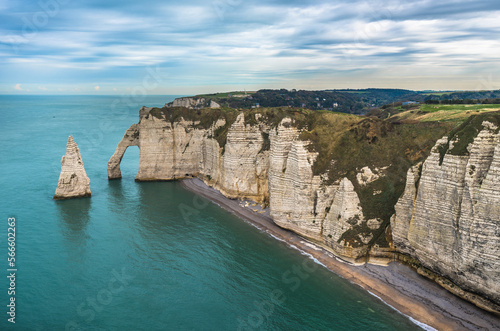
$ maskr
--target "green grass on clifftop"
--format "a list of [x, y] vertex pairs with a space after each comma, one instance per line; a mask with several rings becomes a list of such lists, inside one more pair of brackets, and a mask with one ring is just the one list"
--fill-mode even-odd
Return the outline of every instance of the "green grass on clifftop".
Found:
[[[309, 129], [302, 132], [301, 139], [311, 140], [310, 150], [319, 153], [312, 170], [316, 175], [327, 174], [327, 185], [346, 177], [352, 182], [359, 197], [365, 219], [380, 219], [383, 223], [379, 230], [375, 231], [369, 230], [364, 223], [348, 232], [341, 238], [349, 242], [350, 246], [357, 247], [363, 244], [358, 241], [357, 233], [362, 230], [365, 235], [373, 234], [372, 244], [376, 242], [382, 246], [387, 246], [383, 239], [385, 230], [389, 223], [390, 218], [394, 213], [394, 206], [404, 190], [407, 171], [413, 165], [425, 159], [429, 154], [436, 141], [453, 128], [454, 124], [434, 122], [421, 122], [405, 124], [401, 123], [393, 123], [376, 118], [353, 116], [348, 117], [331, 114], [313, 122]], [[374, 173], [378, 169], [382, 175], [379, 179], [364, 186], [358, 183], [356, 176], [362, 168], [368, 166]]]
[[394, 122], [430, 122], [443, 121], [461, 123], [469, 117], [475, 115], [490, 112], [500, 111], [500, 104], [443, 104], [439, 105], [429, 104], [420, 104], [422, 105], [396, 106], [385, 106], [379, 109], [372, 111], [371, 114], [379, 118]]

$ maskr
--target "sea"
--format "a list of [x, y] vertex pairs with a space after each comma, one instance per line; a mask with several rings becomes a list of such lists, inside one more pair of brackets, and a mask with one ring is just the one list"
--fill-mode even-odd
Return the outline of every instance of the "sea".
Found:
[[[416, 330], [421, 329], [408, 318], [361, 288], [338, 276], [300, 252], [275, 239], [213, 203], [183, 188], [179, 182], [134, 182], [138, 169], [139, 149], [131, 146], [122, 158], [122, 180], [107, 181], [107, 163], [127, 128], [138, 120], [140, 106], [161, 106], [177, 97], [172, 95], [155, 96], [49, 96], [1, 95], [0, 100], [0, 218], [1, 226], [0, 255], [0, 330], [314, 330]], [[92, 197], [59, 201], [53, 199], [69, 134], [73, 136], [79, 147], [91, 185]]]

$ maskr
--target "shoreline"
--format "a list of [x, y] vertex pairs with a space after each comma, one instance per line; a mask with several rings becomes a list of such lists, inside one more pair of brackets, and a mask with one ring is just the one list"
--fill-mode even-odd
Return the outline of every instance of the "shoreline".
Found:
[[241, 205], [239, 200], [232, 200], [224, 196], [217, 190], [208, 186], [201, 180], [197, 178], [181, 180], [181, 184], [184, 188], [208, 199], [264, 232], [285, 243], [289, 246], [309, 255], [331, 271], [354, 284], [359, 286], [398, 312], [406, 316], [414, 323], [424, 329], [449, 330], [500, 330], [500, 318], [497, 317], [454, 295], [430, 280], [419, 275], [409, 267], [397, 262], [390, 262], [388, 266], [372, 265], [374, 264], [355, 265], [345, 261], [319, 246], [306, 240], [297, 234], [276, 225], [268, 214], [256, 212], [247, 207]]

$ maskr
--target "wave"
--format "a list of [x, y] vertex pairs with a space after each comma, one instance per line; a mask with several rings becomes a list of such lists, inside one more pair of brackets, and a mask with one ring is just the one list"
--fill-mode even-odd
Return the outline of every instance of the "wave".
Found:
[[365, 290], [373, 296], [375, 297], [394, 310], [400, 314], [408, 318], [409, 318], [410, 321], [421, 328], [427, 331], [438, 331], [438, 330], [432, 327], [413, 318], [403, 313], [391, 305], [386, 302], [381, 298], [375, 294], [370, 291], [365, 289]]

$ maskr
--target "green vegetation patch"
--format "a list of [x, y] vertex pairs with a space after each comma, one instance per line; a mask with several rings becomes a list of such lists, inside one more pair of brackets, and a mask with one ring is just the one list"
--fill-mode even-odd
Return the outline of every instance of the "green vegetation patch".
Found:
[[[431, 149], [437, 140], [446, 134], [449, 129], [446, 125], [438, 123], [395, 124], [373, 119], [365, 119], [350, 129], [333, 149], [331, 153], [332, 159], [337, 161], [328, 169], [329, 181], [333, 182], [343, 177], [347, 177], [353, 184], [360, 199], [361, 206], [364, 212], [365, 219], [379, 218], [387, 222], [394, 211], [394, 206], [404, 190], [405, 182], [408, 169], [416, 163], [424, 160], [429, 154]], [[360, 169], [367, 165], [371, 170], [387, 168], [381, 172], [385, 175], [377, 180], [362, 187], [358, 182], [356, 176]], [[383, 193], [373, 195], [379, 190]]]
[[460, 104], [442, 105], [422, 104], [420, 106], [420, 110], [426, 112], [449, 111], [458, 111], [462, 112], [482, 110], [498, 110], [500, 107], [500, 105], [496, 104]]
[[270, 146], [271, 144], [269, 136], [269, 133], [263, 131], [262, 133], [263, 141], [262, 147], [259, 153], [270, 150]]
[[283, 107], [278, 107], [274, 108], [263, 108], [245, 109], [243, 112], [245, 119], [245, 125], [255, 125], [264, 124], [270, 128], [276, 128], [284, 118], [291, 118], [293, 122], [293, 126], [300, 130], [318, 126], [317, 123], [320, 122], [324, 125], [335, 121], [330, 121], [331, 118], [336, 118], [339, 116], [349, 116], [353, 118], [359, 118], [359, 116], [345, 114], [322, 110], [312, 110], [303, 108]]
[[494, 112], [500, 110], [500, 104], [429, 104], [411, 105], [403, 106], [400, 102], [389, 105], [386, 105], [380, 108], [370, 111], [369, 115], [374, 116], [381, 119], [385, 119], [392, 122], [403, 122], [405, 123], [446, 121], [450, 122], [461, 123], [467, 118], [472, 115], [487, 112]]
[[[313, 168], [313, 175], [328, 174], [327, 185], [346, 177], [353, 183], [355, 190], [359, 197], [365, 220], [378, 219], [383, 222], [378, 230], [370, 230], [364, 222], [355, 226], [340, 238], [353, 247], [359, 247], [364, 244], [358, 239], [360, 233], [366, 236], [370, 233], [374, 236], [369, 245], [376, 243], [383, 247], [387, 247], [385, 231], [390, 222], [390, 218], [394, 213], [394, 207], [404, 190], [407, 172], [410, 167], [426, 158], [437, 140], [448, 133], [455, 124], [435, 122], [394, 123], [376, 118], [370, 118], [341, 114], [318, 114], [307, 129], [301, 133], [300, 139], [312, 141], [308, 149], [319, 153]], [[383, 175], [378, 179], [366, 185], [359, 184], [356, 176], [365, 165], [373, 171]]]
[[422, 95], [433, 95], [438, 96], [449, 95], [455, 92], [453, 91], [449, 91], [445, 92], [432, 92], [422, 93]]
[[[317, 152], [318, 156], [313, 165], [313, 175], [327, 174], [327, 180], [325, 184], [330, 185], [346, 176], [353, 184], [355, 190], [359, 197], [365, 220], [378, 219], [382, 221], [381, 226], [376, 230], [372, 230], [366, 225], [366, 221], [354, 226], [340, 238], [353, 247], [359, 247], [364, 244], [359, 240], [359, 234], [366, 236], [372, 233], [373, 237], [368, 245], [378, 244], [383, 247], [388, 247], [385, 231], [390, 222], [390, 218], [394, 213], [394, 207], [404, 190], [407, 172], [410, 167], [426, 158], [437, 140], [447, 134], [456, 124], [445, 122], [418, 122], [404, 123], [392, 122], [371, 117], [366, 117], [330, 112], [314, 112], [305, 120], [295, 117], [296, 121], [302, 125], [303, 130], [300, 135], [300, 139], [311, 142], [308, 147], [311, 152]], [[379, 179], [365, 185], [359, 185], [356, 175], [366, 166], [382, 175]]]
[[166, 107], [162, 108], [153, 108], [149, 113], [156, 118], [170, 122], [172, 124], [179, 121], [182, 117], [186, 121], [195, 122], [199, 122], [193, 126], [194, 128], [209, 129], [218, 119], [223, 119], [232, 124], [236, 118], [239, 112], [233, 109], [215, 108], [192, 109], [181, 107]]

